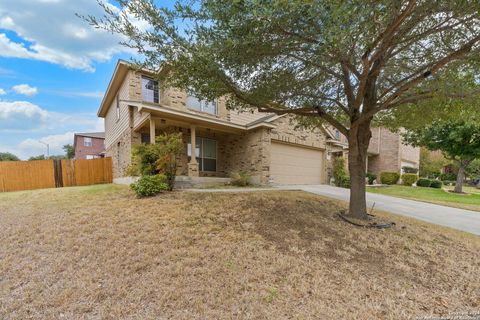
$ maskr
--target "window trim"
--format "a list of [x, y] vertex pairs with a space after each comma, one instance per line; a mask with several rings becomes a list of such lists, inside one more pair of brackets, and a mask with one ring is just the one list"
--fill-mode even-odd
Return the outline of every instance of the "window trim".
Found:
[[[143, 75], [141, 77], [141, 98], [142, 102], [144, 102], [158, 104], [160, 103], [160, 90], [159, 81], [147, 76]], [[144, 99], [144, 90], [146, 90], [143, 85], [143, 81], [144, 79], [152, 81], [156, 83], [156, 91], [154, 85], [153, 94], [153, 101], [148, 101]], [[157, 101], [155, 101], [155, 90], [157, 94]]]
[[[213, 139], [209, 138], [199, 137], [197, 135], [196, 140], [196, 144], [200, 139], [201, 143], [200, 148], [200, 153], [199, 157], [196, 157], [197, 161], [199, 165], [199, 171], [201, 172], [214, 173], [218, 172], [217, 168], [218, 164], [218, 140]], [[203, 146], [203, 141], [206, 140], [215, 141], [215, 158], [209, 157], [204, 157], [203, 154], [204, 147]], [[215, 171], [203, 170], [200, 169], [204, 167], [203, 162], [204, 159], [215, 160]], [[189, 142], [187, 142], [187, 157], [188, 161], [190, 161], [192, 153], [191, 142], [191, 138], [189, 135], [187, 138]], [[190, 156], [188, 155], [189, 151], [190, 148]]]

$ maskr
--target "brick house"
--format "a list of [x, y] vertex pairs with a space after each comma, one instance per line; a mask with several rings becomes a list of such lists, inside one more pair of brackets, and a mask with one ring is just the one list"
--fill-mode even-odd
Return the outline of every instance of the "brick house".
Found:
[[75, 159], [91, 159], [104, 157], [105, 153], [105, 132], [94, 132], [92, 133], [76, 133], [74, 136], [74, 143]]
[[[332, 153], [346, 151], [342, 142], [328, 129], [302, 130], [296, 129], [293, 117], [255, 112], [241, 112], [227, 109], [225, 99], [221, 98], [213, 102], [201, 100], [193, 95], [179, 89], [164, 87], [153, 78], [154, 74], [147, 70], [133, 70], [127, 62], [119, 60], [98, 112], [98, 116], [104, 118], [106, 155], [113, 158], [113, 174], [116, 179], [124, 177], [127, 168], [131, 163], [131, 145], [142, 143], [154, 143], [155, 136], [166, 130], [182, 133], [185, 146], [184, 151], [179, 160], [178, 175], [180, 179], [194, 180], [198, 177], [226, 177], [231, 171], [246, 171], [256, 183], [305, 184], [317, 184], [328, 183], [330, 178], [328, 172]], [[195, 146], [195, 158], [191, 146]]]
[[[410, 167], [419, 168], [420, 160], [420, 148], [411, 146], [404, 144], [400, 133], [393, 132], [385, 128], [380, 127], [376, 127], [372, 129], [372, 137], [369, 144], [367, 160], [367, 171], [378, 175], [385, 171], [402, 173], [402, 167]], [[336, 145], [332, 140], [328, 140], [331, 144], [337, 146], [331, 148], [329, 153], [333, 156], [348, 158], [348, 143], [346, 137], [334, 128], [328, 126], [328, 129], [337, 141]]]

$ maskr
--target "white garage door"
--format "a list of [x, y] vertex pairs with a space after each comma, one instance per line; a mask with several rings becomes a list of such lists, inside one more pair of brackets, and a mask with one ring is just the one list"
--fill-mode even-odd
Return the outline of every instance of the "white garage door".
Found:
[[324, 151], [316, 150], [303, 147], [274, 142], [271, 143], [271, 154], [270, 177], [272, 178], [272, 182], [278, 184], [319, 184], [323, 183]]

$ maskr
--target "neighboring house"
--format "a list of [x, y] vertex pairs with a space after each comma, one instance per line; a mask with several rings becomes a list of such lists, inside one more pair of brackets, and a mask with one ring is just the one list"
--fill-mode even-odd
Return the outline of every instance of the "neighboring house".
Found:
[[91, 159], [100, 158], [105, 156], [105, 132], [95, 132], [93, 133], [76, 133], [74, 136], [74, 143], [75, 159]]
[[[127, 62], [119, 60], [98, 112], [98, 116], [105, 119], [105, 139], [106, 155], [112, 157], [114, 179], [126, 176], [126, 171], [131, 162], [132, 145], [143, 143], [154, 143], [155, 137], [163, 132], [182, 132], [185, 146], [184, 151], [178, 160], [178, 170], [177, 175], [187, 177], [226, 177], [231, 171], [243, 171], [251, 175], [255, 183], [304, 184], [320, 184], [329, 182], [328, 170], [332, 152], [347, 151], [331, 130], [322, 129], [310, 130], [296, 130], [293, 117], [261, 113], [255, 111], [245, 112], [227, 110], [225, 99], [221, 98], [213, 102], [200, 100], [193, 95], [181, 90], [164, 86], [153, 79], [154, 74], [147, 70], [134, 70]], [[195, 145], [195, 157], [192, 157], [192, 145]]]
[[[385, 128], [378, 127], [372, 129], [372, 137], [369, 144], [367, 162], [367, 171], [374, 173], [378, 176], [380, 172], [388, 171], [402, 173], [402, 167], [412, 167], [419, 168], [420, 160], [420, 148], [411, 146], [404, 144], [401, 135], [393, 132]], [[342, 156], [348, 159], [348, 143], [346, 137], [334, 128], [328, 127], [337, 142], [336, 149], [331, 149], [330, 153], [334, 156]], [[335, 144], [332, 140], [328, 140], [331, 144]]]

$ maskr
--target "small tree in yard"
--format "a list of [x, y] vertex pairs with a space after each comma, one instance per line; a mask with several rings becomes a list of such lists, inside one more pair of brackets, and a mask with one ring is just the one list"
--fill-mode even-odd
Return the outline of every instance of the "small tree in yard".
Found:
[[261, 1], [257, 0], [229, 1], [217, 0], [179, 1], [173, 9], [158, 7], [150, 0], [119, 0], [120, 10], [100, 2], [106, 13], [103, 19], [91, 16], [84, 18], [96, 27], [126, 36], [125, 45], [138, 51], [144, 58], [140, 66], [155, 70], [163, 66], [162, 79], [166, 85], [193, 90], [202, 98], [211, 99], [226, 97], [230, 108], [248, 109], [253, 107], [261, 112], [281, 114], [294, 114], [319, 125], [323, 121], [328, 122], [347, 137], [349, 150], [348, 168], [351, 180], [349, 215], [367, 220], [365, 177], [367, 150], [371, 136], [371, 124], [375, 117], [438, 96], [463, 96], [473, 94], [448, 76], [451, 67], [463, 70], [473, 68], [479, 53], [480, 33], [479, 2], [475, 0], [452, 1], [448, 0], [431, 1], [423, 0], [342, 1], [320, 0]]
[[73, 159], [75, 155], [75, 151], [73, 146], [71, 144], [67, 144], [62, 147], [62, 148], [65, 152], [65, 157], [68, 159]]
[[431, 150], [441, 150], [445, 157], [455, 162], [459, 167], [457, 176], [457, 180], [455, 188], [455, 193], [462, 193], [462, 187], [465, 176], [465, 170], [470, 163], [475, 159], [480, 157], [480, 125], [476, 123], [471, 123], [463, 121], [449, 121], [444, 123], [440, 122], [436, 122], [426, 128], [408, 132], [403, 135], [407, 142], [415, 146], [423, 146]]
[[143, 144], [133, 147], [132, 156], [133, 168], [128, 169], [131, 171], [138, 171], [143, 176], [163, 174], [165, 177], [169, 190], [173, 190], [177, 167], [177, 158], [180, 154], [183, 148], [182, 136], [181, 133], [165, 133], [156, 137], [156, 144]]

